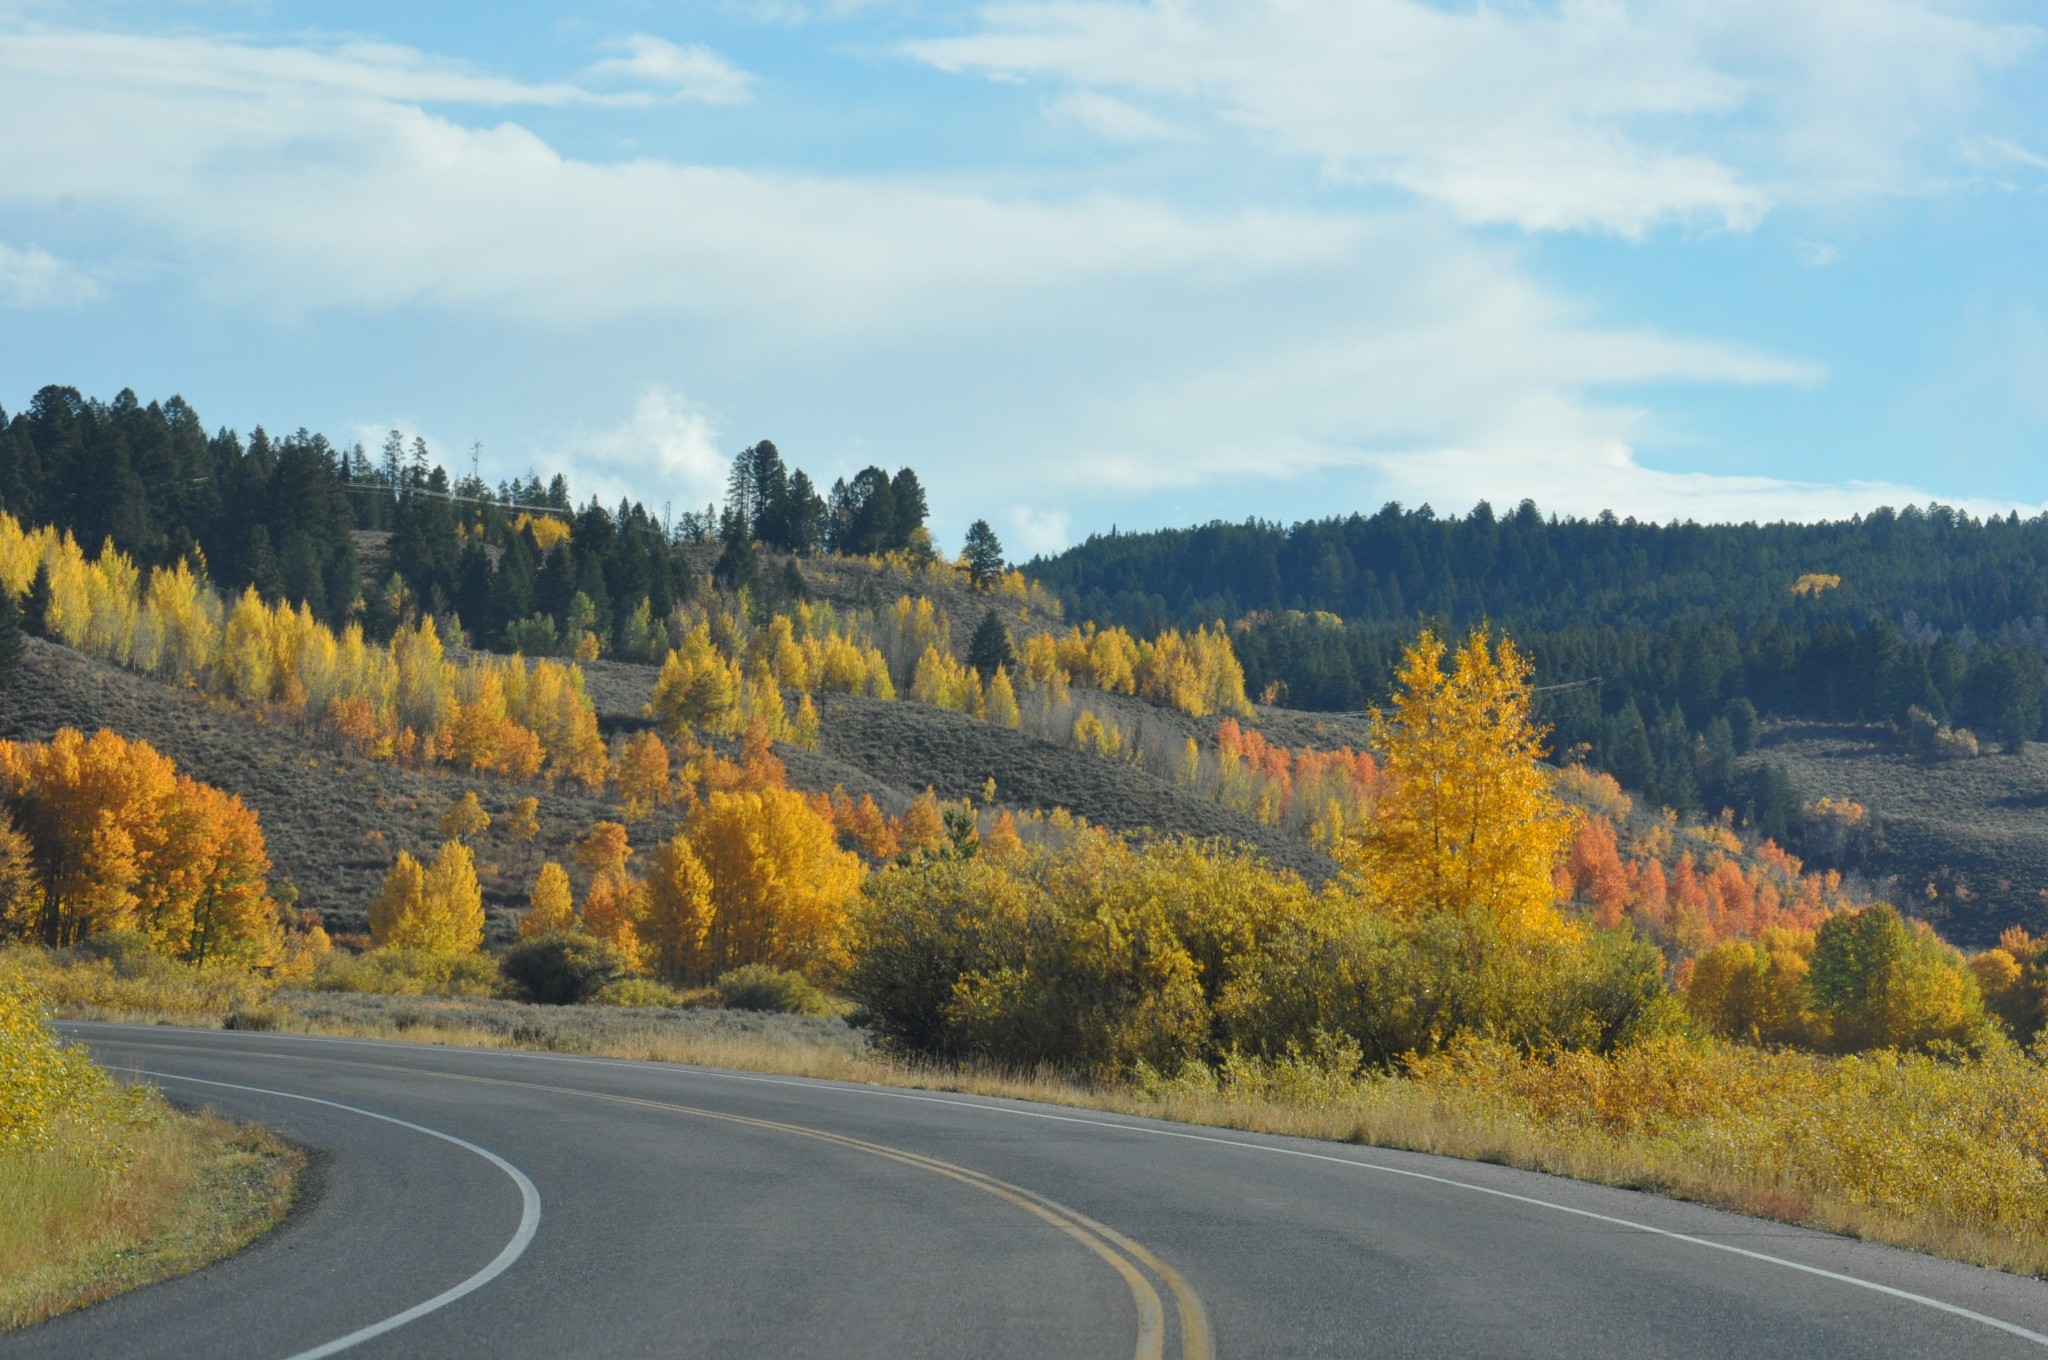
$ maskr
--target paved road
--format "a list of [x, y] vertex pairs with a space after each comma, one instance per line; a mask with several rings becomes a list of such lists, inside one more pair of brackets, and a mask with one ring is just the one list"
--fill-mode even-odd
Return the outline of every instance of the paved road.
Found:
[[1691, 1206], [1497, 1167], [1007, 1102], [648, 1064], [269, 1035], [75, 1025], [104, 1062], [159, 1080], [168, 1093], [267, 1124], [316, 1151], [310, 1202], [262, 1243], [218, 1266], [0, 1340], [0, 1356], [623, 1356], [791, 1357], [1686, 1356], [2038, 1356], [2048, 1349], [2048, 1286]]

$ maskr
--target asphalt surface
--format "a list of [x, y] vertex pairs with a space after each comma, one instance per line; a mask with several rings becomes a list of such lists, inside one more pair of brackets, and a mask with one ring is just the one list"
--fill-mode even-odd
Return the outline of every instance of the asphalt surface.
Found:
[[566, 1356], [866, 1357], [1545, 1356], [2003, 1356], [2048, 1352], [2048, 1285], [1693, 1206], [1493, 1166], [976, 1098], [596, 1059], [267, 1035], [74, 1025], [103, 1061], [188, 1101], [263, 1123], [314, 1151], [308, 1197], [286, 1224], [228, 1262], [0, 1339], [0, 1357]]

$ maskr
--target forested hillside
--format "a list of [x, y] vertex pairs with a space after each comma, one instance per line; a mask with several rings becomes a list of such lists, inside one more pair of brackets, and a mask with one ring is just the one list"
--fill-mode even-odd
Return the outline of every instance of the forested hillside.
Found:
[[1059, 556], [1031, 563], [1026, 573], [1063, 597], [1070, 615], [1142, 628], [1218, 619], [1229, 621], [1251, 693], [1301, 709], [1351, 711], [1381, 700], [1400, 649], [1426, 619], [1452, 631], [1487, 622], [1516, 638], [1532, 656], [1559, 750], [1584, 746], [1589, 760], [1641, 792], [1679, 809], [1745, 809], [1781, 834], [1794, 807], [1765, 781], [1738, 778], [1739, 759], [1753, 744], [1758, 715], [1897, 724], [1931, 750], [1944, 726], [2011, 747], [2042, 736], [2048, 717], [2048, 517], [1975, 519], [1942, 506], [1884, 509], [1847, 521], [1820, 524], [1706, 525], [1547, 517], [1526, 501], [1504, 518], [1482, 503], [1462, 519], [1389, 505], [1376, 514], [1282, 526], [1258, 522], [1096, 537]]
[[[375, 453], [308, 433], [209, 431], [183, 400], [101, 402], [52, 386], [0, 425], [0, 512], [77, 538], [16, 543], [17, 571], [62, 567], [22, 598], [34, 625], [108, 660], [187, 681], [227, 698], [266, 703], [330, 745], [480, 771], [540, 768], [600, 783], [655, 679], [605, 720], [606, 754], [574, 673], [471, 665], [460, 648], [662, 668], [665, 721], [732, 741], [758, 719], [774, 740], [829, 754], [870, 711], [903, 741], [931, 721], [861, 704], [901, 696], [1144, 772], [1144, 796], [1018, 780], [1038, 808], [1061, 803], [1117, 826], [1204, 824], [1182, 796], [1218, 799], [1245, 825], [1324, 839], [1359, 821], [1375, 789], [1355, 723], [1313, 731], [1274, 706], [1336, 715], [1385, 701], [1399, 656], [1425, 622], [1452, 636], [1482, 623], [1513, 637], [1535, 664], [1536, 702], [1556, 759], [1609, 772], [1646, 804], [1714, 818], [1727, 808], [1752, 842], [1768, 837], [1819, 867], [1859, 872], [1965, 938], [2040, 919], [2048, 854], [2011, 812], [2037, 792], [2031, 763], [2010, 759], [2048, 720], [2048, 519], [1977, 521], [1937, 505], [1818, 525], [1695, 526], [1545, 517], [1532, 505], [1446, 520], [1423, 507], [1283, 527], [1259, 523], [1101, 536], [1017, 575], [980, 521], [956, 561], [933, 543], [917, 473], [872, 467], [823, 491], [766, 440], [737, 455], [723, 505], [683, 512], [575, 501], [563, 476], [499, 483], [449, 474], [423, 442], [391, 435]], [[960, 797], [982, 785], [992, 738], [975, 737], [976, 769], [928, 768], [914, 777]], [[129, 643], [116, 606], [105, 638], [88, 617], [131, 593], [143, 627]], [[1829, 763], [1780, 721], [1837, 724]], [[1968, 794], [1952, 809], [1894, 793], [1936, 783]], [[1840, 751], [1891, 762], [1883, 779], [1851, 777]], [[900, 803], [918, 790], [906, 768], [879, 782]], [[1998, 822], [1999, 847], [1963, 832]], [[123, 560], [85, 565], [109, 539]], [[142, 591], [155, 567], [185, 573]], [[1976, 756], [1968, 778], [1934, 774]]]

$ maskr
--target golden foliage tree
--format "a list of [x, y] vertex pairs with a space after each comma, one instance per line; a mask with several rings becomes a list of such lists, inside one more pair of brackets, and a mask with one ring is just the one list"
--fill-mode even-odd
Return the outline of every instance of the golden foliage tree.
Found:
[[487, 810], [483, 808], [477, 794], [472, 789], [453, 802], [440, 819], [439, 832], [444, 840], [468, 842], [479, 836], [491, 826], [492, 820]]
[[994, 672], [986, 689], [985, 712], [987, 721], [1006, 727], [1017, 727], [1021, 720], [1021, 714], [1012, 683], [1006, 667], [998, 667]]
[[943, 816], [932, 789], [928, 788], [913, 800], [899, 819], [896, 834], [900, 852], [911, 853], [936, 850], [945, 842], [946, 834]]
[[613, 946], [622, 957], [636, 965], [642, 953], [638, 927], [642, 904], [638, 883], [628, 875], [627, 863], [634, 852], [624, 824], [600, 820], [576, 847], [576, 859], [589, 877], [581, 913], [584, 929]]
[[655, 732], [641, 732], [626, 741], [613, 765], [613, 774], [621, 795], [625, 813], [629, 820], [638, 821], [648, 816], [657, 805], [668, 801], [671, 790], [671, 763], [668, 747]]
[[738, 666], [721, 655], [712, 640], [708, 623], [701, 623], [687, 634], [681, 647], [671, 651], [663, 663], [647, 708], [647, 715], [656, 719], [668, 735], [678, 738], [735, 731], [743, 680]]
[[1373, 815], [1348, 843], [1350, 863], [1374, 903], [1397, 916], [1468, 914], [1490, 922], [1510, 937], [1553, 935], [1563, 927], [1554, 875], [1575, 833], [1573, 816], [1553, 794], [1550, 779], [1539, 763], [1544, 733], [1532, 719], [1528, 663], [1507, 639], [1493, 647], [1484, 629], [1473, 632], [1461, 647], [1451, 674], [1443, 669], [1445, 646], [1426, 630], [1403, 656], [1391, 711], [1372, 712], [1373, 746], [1383, 754], [1385, 783]]
[[[153, 948], [187, 961], [270, 965], [283, 942], [283, 924], [266, 882], [270, 866], [256, 814], [237, 798], [185, 776], [147, 744], [104, 730], [88, 739], [74, 729], [61, 729], [49, 743], [0, 743], [0, 806], [20, 837], [6, 837], [0, 856], [14, 862], [13, 880], [26, 872], [32, 882], [7, 884], [0, 925], [6, 933], [55, 946], [72, 944], [105, 929], [137, 929], [147, 933]], [[26, 867], [20, 863], [20, 843], [28, 845]]]
[[439, 952], [467, 954], [481, 947], [485, 920], [481, 892], [471, 850], [458, 840], [445, 841], [425, 873], [422, 897], [435, 929]]
[[445, 841], [430, 864], [424, 868], [409, 853], [401, 852], [372, 902], [369, 915], [373, 941], [378, 948], [405, 948], [432, 954], [455, 955], [472, 953], [481, 946], [484, 918], [481, 895], [470, 850], [458, 840]]
[[538, 798], [529, 796], [518, 799], [507, 818], [507, 828], [515, 838], [523, 843], [530, 844], [538, 837], [540, 830], [538, 815]]
[[714, 918], [712, 879], [686, 836], [679, 835], [659, 845], [651, 856], [645, 886], [645, 906], [641, 932], [649, 966], [664, 977], [678, 982], [715, 975], [707, 969], [707, 947]]
[[424, 868], [409, 852], [401, 851], [387, 872], [369, 907], [368, 916], [373, 942], [376, 947], [421, 947], [424, 933]]
[[801, 795], [783, 788], [713, 793], [693, 811], [686, 833], [690, 847], [710, 879], [708, 918], [683, 976], [706, 981], [734, 967], [757, 962], [786, 970], [829, 971], [843, 960], [848, 916], [865, 874], [860, 858], [837, 847], [833, 825]]
[[541, 935], [569, 933], [577, 925], [570, 882], [566, 871], [559, 863], [548, 861], [542, 864], [529, 895], [529, 907], [520, 920], [519, 933], [522, 938], [533, 938]]

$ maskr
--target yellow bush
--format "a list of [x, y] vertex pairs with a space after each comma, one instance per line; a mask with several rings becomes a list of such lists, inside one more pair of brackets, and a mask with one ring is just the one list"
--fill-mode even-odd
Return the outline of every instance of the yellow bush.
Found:
[[0, 981], [0, 1151], [47, 1146], [63, 1120], [91, 1117], [113, 1097], [112, 1081], [91, 1061], [83, 1049], [62, 1042], [48, 1026], [40, 998], [18, 983]]

